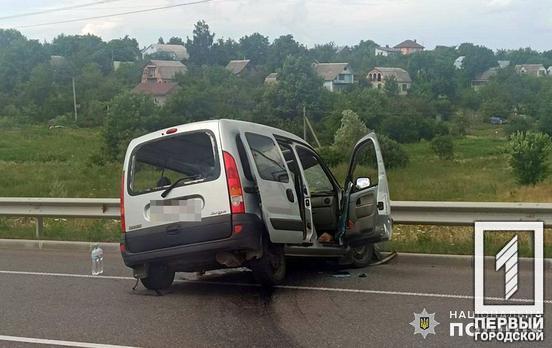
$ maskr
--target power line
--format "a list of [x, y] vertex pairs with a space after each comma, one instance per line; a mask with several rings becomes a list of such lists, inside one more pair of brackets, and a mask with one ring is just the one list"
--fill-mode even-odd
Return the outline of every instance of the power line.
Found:
[[43, 14], [49, 13], [69, 10], [82, 8], [101, 4], [114, 2], [122, 0], [100, 0], [97, 1], [76, 5], [55, 8], [42, 10], [31, 12], [17, 14], [5, 16], [0, 17], [0, 20], [12, 19]]
[[18, 28], [29, 28], [50, 25], [62, 24], [89, 20], [107, 18], [126, 15], [153, 11], [173, 8], [205, 3], [216, 1], [223, 1], [221, 0], [199, 0], [197, 1], [164, 6], [145, 9], [118, 13], [105, 15], [74, 19], [59, 21], [43, 23], [21, 26], [16, 27]]

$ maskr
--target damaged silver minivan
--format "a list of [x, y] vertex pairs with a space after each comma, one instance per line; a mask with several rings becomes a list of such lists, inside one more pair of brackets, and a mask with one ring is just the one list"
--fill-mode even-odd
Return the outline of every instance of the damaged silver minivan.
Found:
[[362, 267], [371, 262], [373, 248], [371, 244], [391, 239], [392, 226], [388, 185], [381, 151], [375, 133], [370, 133], [356, 143], [343, 187], [311, 146], [302, 139], [288, 132], [259, 124], [233, 120], [213, 120], [177, 126], [148, 134], [131, 141], [124, 160], [121, 195], [122, 240], [121, 251], [125, 264], [134, 269], [134, 276], [140, 279], [146, 288], [156, 290], [170, 287], [176, 272], [200, 272], [220, 268], [249, 267], [259, 283], [270, 285], [282, 281], [286, 271], [286, 256], [319, 257], [335, 258], [352, 266]]

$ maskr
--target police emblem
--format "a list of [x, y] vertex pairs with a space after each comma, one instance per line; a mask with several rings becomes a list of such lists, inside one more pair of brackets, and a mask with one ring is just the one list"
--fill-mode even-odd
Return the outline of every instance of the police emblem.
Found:
[[435, 319], [435, 313], [428, 313], [425, 308], [421, 313], [413, 313], [415, 318], [410, 324], [415, 329], [414, 334], [418, 334], [418, 333], [422, 335], [425, 340], [428, 334], [436, 334], [435, 327], [440, 324]]

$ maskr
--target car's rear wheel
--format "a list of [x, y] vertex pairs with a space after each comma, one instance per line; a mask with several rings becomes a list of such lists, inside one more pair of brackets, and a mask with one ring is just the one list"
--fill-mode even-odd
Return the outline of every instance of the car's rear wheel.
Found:
[[350, 252], [351, 262], [351, 266], [355, 268], [362, 268], [367, 266], [373, 261], [374, 253], [374, 244], [366, 244], [360, 246], [352, 247]]
[[263, 253], [262, 257], [250, 261], [249, 266], [257, 282], [264, 286], [273, 286], [279, 284], [284, 280], [286, 273], [286, 262], [283, 245], [274, 244], [267, 240], [268, 238], [263, 238]]
[[162, 264], [153, 264], [149, 266], [148, 277], [140, 279], [142, 283], [147, 289], [154, 290], [161, 290], [169, 288], [172, 284], [174, 280], [175, 276], [175, 272], [169, 269], [168, 265]]

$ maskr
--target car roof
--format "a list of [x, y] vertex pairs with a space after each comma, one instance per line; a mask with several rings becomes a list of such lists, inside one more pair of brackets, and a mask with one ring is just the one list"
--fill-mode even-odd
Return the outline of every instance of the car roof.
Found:
[[130, 145], [136, 145], [146, 141], [148, 141], [159, 136], [160, 132], [164, 133], [167, 130], [173, 128], [177, 128], [181, 131], [186, 132], [188, 128], [191, 130], [200, 128], [203, 124], [204, 126], [217, 124], [223, 128], [230, 128], [239, 129], [245, 131], [249, 129], [253, 131], [260, 128], [264, 130], [272, 133], [277, 136], [288, 138], [295, 141], [306, 144], [310, 146], [307, 142], [294, 134], [277, 128], [251, 122], [229, 119], [218, 119], [216, 120], [209, 120], [189, 123], [177, 125], [145, 134], [132, 140]]

